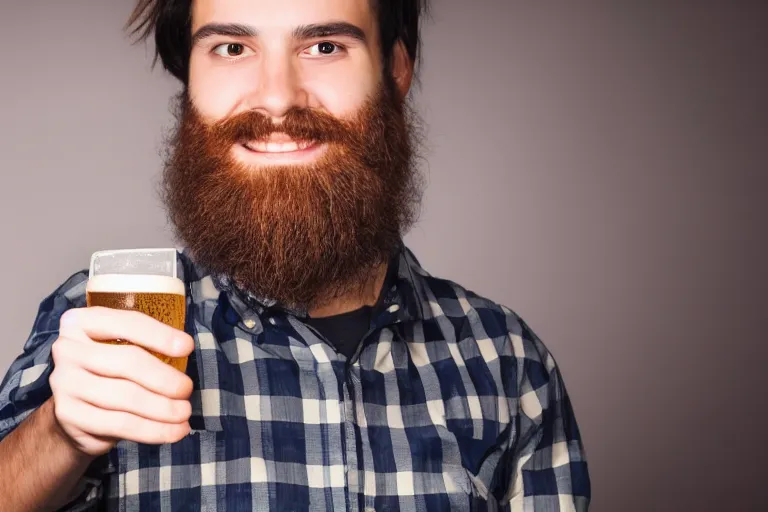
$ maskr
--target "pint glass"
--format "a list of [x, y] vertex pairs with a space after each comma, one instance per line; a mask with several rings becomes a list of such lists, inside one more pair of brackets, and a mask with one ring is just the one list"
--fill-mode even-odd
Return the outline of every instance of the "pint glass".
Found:
[[[175, 249], [130, 249], [124, 250], [98, 251], [92, 255], [86, 293], [88, 307], [98, 306], [116, 309], [138, 311], [179, 330], [184, 330], [186, 303], [184, 282], [177, 276], [177, 258]], [[150, 353], [182, 372], [186, 370], [187, 358], [173, 358], [154, 352]], [[118, 340], [98, 340], [106, 343], [125, 344], [130, 342]]]

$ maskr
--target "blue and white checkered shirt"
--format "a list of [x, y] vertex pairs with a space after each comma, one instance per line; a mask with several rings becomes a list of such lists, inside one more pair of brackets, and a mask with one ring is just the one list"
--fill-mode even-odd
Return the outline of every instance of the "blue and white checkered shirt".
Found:
[[[188, 296], [187, 330], [197, 343], [186, 370], [194, 382], [192, 432], [176, 444], [155, 446], [123, 441], [93, 465], [85, 477], [82, 495], [66, 510], [175, 511], [342, 511], [445, 511], [449, 510], [582, 511], [589, 507], [590, 483], [582, 444], [569, 399], [553, 357], [525, 323], [510, 310], [478, 296], [451, 282], [429, 276], [405, 247], [395, 261], [397, 272], [380, 313], [373, 317], [371, 329], [353, 357], [347, 360], [296, 314], [248, 297], [197, 268], [185, 255], [180, 254]], [[63, 311], [85, 305], [86, 272], [77, 273], [42, 303], [30, 338], [0, 386], [0, 441], [50, 396], [51, 350]]]

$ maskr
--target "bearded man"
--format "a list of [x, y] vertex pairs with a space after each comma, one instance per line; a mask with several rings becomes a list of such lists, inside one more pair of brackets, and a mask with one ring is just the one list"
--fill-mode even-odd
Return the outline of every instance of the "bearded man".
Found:
[[[582, 443], [565, 387], [553, 357], [526, 324], [510, 310], [424, 271], [402, 240], [416, 218], [422, 189], [415, 163], [420, 128], [407, 99], [419, 54], [419, 30], [425, 0], [139, 0], [128, 26], [144, 39], [154, 35], [158, 57], [184, 87], [176, 100], [178, 123], [170, 138], [163, 178], [164, 203], [183, 249], [178, 256], [187, 292], [187, 332], [177, 331], [140, 313], [85, 306], [86, 272], [77, 273], [42, 303], [30, 338], [0, 386], [0, 489], [4, 510], [248, 511], [253, 510], [449, 510], [580, 511], [588, 508], [590, 487]], [[185, 374], [154, 358], [149, 351], [190, 359]], [[132, 344], [106, 345], [95, 341], [120, 338]]]

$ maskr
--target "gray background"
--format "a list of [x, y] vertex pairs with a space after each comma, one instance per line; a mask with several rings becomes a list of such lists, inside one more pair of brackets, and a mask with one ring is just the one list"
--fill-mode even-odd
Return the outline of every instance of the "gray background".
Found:
[[[422, 220], [407, 240], [428, 268], [508, 305], [524, 317], [551, 348], [562, 368], [588, 448], [596, 511], [758, 510], [764, 495], [766, 418], [763, 368], [768, 255], [764, 238], [768, 120], [767, 4], [759, 1], [549, 2], [438, 0], [426, 31], [423, 90], [415, 96], [430, 127], [427, 152], [429, 184]], [[171, 121], [167, 103], [177, 84], [150, 66], [150, 50], [130, 46], [121, 31], [132, 1], [4, 1], [0, 11], [0, 170], [0, 266], [4, 274], [0, 308], [0, 366], [6, 368], [21, 350], [39, 301], [71, 273], [86, 266], [90, 252], [102, 248], [167, 245], [171, 242], [156, 193], [162, 137]]]

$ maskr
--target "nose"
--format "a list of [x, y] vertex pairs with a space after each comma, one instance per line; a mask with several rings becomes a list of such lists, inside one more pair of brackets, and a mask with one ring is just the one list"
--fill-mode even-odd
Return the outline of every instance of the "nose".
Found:
[[268, 54], [261, 60], [259, 71], [252, 96], [249, 102], [249, 107], [275, 119], [283, 118], [292, 107], [307, 107], [307, 95], [301, 85], [300, 72], [290, 57]]

